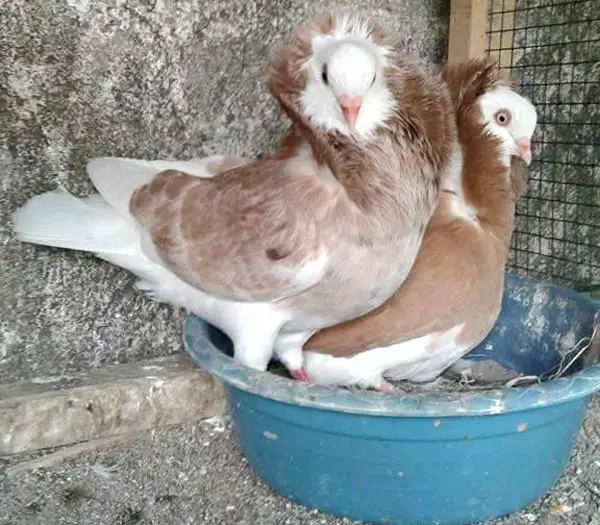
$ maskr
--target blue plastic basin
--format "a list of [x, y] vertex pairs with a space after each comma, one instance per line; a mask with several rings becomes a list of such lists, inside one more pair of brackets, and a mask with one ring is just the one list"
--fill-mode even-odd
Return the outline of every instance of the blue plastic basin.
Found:
[[[203, 368], [222, 381], [240, 444], [253, 469], [282, 496], [324, 512], [370, 523], [404, 525], [445, 525], [471, 523], [508, 514], [540, 498], [563, 472], [592, 394], [600, 387], [600, 363], [583, 367], [580, 360], [569, 370], [570, 375], [531, 386], [497, 390], [404, 395], [330, 388], [304, 384], [266, 372], [259, 372], [237, 365], [231, 358], [231, 343], [221, 332], [191, 315], [185, 325], [185, 346], [193, 358]], [[527, 373], [550, 374], [560, 363], [561, 351], [592, 333], [594, 316], [600, 311], [599, 303], [564, 289], [508, 275], [502, 312], [493, 332], [468, 358], [492, 360], [507, 368]]]

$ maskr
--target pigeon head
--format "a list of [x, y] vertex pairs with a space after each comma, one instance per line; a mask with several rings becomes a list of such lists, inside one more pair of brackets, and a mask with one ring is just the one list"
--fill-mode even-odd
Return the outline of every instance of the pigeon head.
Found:
[[301, 97], [301, 105], [304, 116], [314, 125], [327, 130], [336, 130], [344, 134], [366, 137], [373, 133], [392, 114], [395, 107], [394, 97], [386, 85], [385, 70], [389, 66], [387, 58], [389, 51], [386, 47], [375, 44], [366, 30], [356, 23], [352, 24], [342, 20], [331, 35], [317, 36], [312, 40], [312, 54], [305, 66], [307, 81]]
[[531, 102], [506, 86], [499, 86], [481, 95], [478, 102], [483, 116], [483, 122], [488, 133], [497, 137], [501, 142], [504, 151], [508, 157], [514, 156], [520, 157], [528, 166], [531, 162], [531, 141], [537, 122], [537, 112]]
[[[312, 127], [327, 132], [335, 131], [358, 139], [367, 139], [393, 115], [397, 104], [393, 94], [386, 82], [388, 71], [392, 66], [390, 59], [392, 52], [376, 24], [370, 20], [354, 17], [330, 15], [301, 26], [288, 46], [273, 63], [271, 78], [275, 77], [280, 81], [274, 91], [282, 89], [290, 94], [294, 100], [298, 112]], [[271, 82], [271, 92], [275, 85]]]

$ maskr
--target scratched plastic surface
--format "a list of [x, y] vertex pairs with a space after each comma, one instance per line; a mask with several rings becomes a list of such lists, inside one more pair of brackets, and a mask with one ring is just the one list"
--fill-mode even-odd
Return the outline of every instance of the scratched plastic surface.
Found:
[[[185, 325], [185, 347], [197, 363], [222, 381], [240, 444], [253, 469], [282, 496], [328, 513], [370, 523], [393, 525], [448, 525], [472, 523], [510, 513], [540, 498], [564, 470], [591, 395], [600, 388], [600, 363], [583, 367], [580, 361], [569, 369], [569, 375], [531, 386], [476, 392], [393, 395], [306, 385], [273, 374], [254, 371], [233, 363], [231, 343], [222, 333], [191, 315]], [[581, 339], [592, 335], [594, 317], [600, 310], [600, 304], [564, 289], [508, 275], [502, 312], [497, 324], [486, 340], [467, 357], [476, 360], [492, 360], [506, 368], [529, 374], [553, 374], [567, 350]]]

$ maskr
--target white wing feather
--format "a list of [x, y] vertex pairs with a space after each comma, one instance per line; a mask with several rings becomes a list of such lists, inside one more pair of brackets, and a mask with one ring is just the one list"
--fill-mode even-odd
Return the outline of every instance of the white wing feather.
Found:
[[87, 165], [87, 172], [97, 190], [113, 208], [130, 222], [134, 222], [129, 213], [129, 202], [133, 193], [140, 187], [150, 182], [159, 172], [170, 169], [179, 170], [197, 177], [212, 177], [211, 173], [207, 171], [202, 160], [198, 159], [187, 161], [179, 161], [161, 160], [151, 161], [138, 159], [111, 157], [99, 157], [89, 161]]

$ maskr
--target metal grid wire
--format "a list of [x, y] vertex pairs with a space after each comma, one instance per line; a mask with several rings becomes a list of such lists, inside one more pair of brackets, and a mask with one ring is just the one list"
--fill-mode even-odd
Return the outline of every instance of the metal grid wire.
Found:
[[501, 68], [509, 70], [520, 93], [529, 98], [538, 109], [538, 126], [532, 143], [533, 161], [528, 173], [528, 192], [517, 205], [517, 217], [509, 265], [511, 271], [550, 281], [582, 291], [597, 291], [600, 286], [600, 3], [596, 0], [488, 0], [488, 53], [497, 59]]

